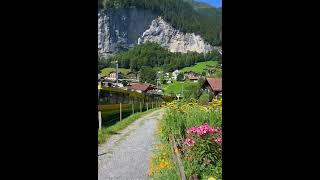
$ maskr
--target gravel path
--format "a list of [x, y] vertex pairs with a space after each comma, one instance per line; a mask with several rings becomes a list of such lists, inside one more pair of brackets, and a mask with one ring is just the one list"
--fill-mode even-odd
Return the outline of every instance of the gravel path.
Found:
[[148, 166], [149, 158], [151, 155], [152, 147], [155, 143], [154, 135], [156, 127], [156, 122], [163, 114], [163, 110], [157, 110], [142, 117], [134, 122], [126, 128], [117, 134], [112, 136], [107, 142], [98, 146], [98, 180], [111, 180], [115, 179], [124, 180], [141, 180], [148, 179]]

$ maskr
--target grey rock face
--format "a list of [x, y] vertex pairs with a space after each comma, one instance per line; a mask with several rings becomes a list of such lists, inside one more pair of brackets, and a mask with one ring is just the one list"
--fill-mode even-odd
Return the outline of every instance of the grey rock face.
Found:
[[138, 39], [142, 34], [150, 25], [152, 21], [158, 16], [150, 10], [139, 9], [135, 8], [129, 8], [127, 9], [107, 9], [101, 10], [98, 14], [98, 52], [102, 54], [111, 54], [114, 52], [125, 50], [134, 45], [138, 43]]
[[167, 48], [172, 52], [178, 52], [187, 53], [188, 51], [202, 53], [206, 53], [212, 50], [214, 47], [204, 41], [200, 35], [196, 35], [193, 33], [183, 33], [178, 30], [173, 28], [170, 24], [166, 22], [154, 12], [150, 10], [133, 8], [128, 8], [126, 9], [107, 9], [101, 10], [98, 14], [98, 52], [104, 56], [109, 56], [116, 52], [125, 51], [129, 48], [137, 44], [141, 44], [147, 42], [147, 41], [159, 43], [163, 47]]
[[187, 53], [188, 51], [202, 53], [206, 53], [212, 50], [213, 48], [210, 44], [206, 43], [203, 38], [199, 35], [195, 35], [194, 33], [183, 33], [178, 30], [174, 29], [170, 24], [166, 22], [160, 17], [159, 17], [152, 21], [152, 22], [150, 27], [143, 34], [140, 38], [139, 41], [144, 43], [148, 41], [150, 42], [154, 42], [158, 43], [162, 46], [167, 48], [172, 52], [178, 52]]

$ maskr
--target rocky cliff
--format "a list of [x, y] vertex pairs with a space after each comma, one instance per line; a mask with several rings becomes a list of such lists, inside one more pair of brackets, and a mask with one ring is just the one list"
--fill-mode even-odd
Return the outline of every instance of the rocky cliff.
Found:
[[150, 10], [131, 8], [125, 9], [107, 9], [101, 10], [98, 14], [98, 52], [102, 54], [107, 55], [114, 53], [114, 52], [125, 51], [132, 46], [149, 41], [158, 43], [162, 46], [167, 48], [172, 52], [180, 52], [185, 53], [189, 51], [201, 53], [206, 53], [212, 50], [214, 48], [204, 41], [200, 36], [193, 33], [183, 33], [178, 30], [173, 28], [170, 24], [166, 22], [154, 12]]
[[187, 53], [188, 51], [202, 53], [206, 53], [212, 50], [213, 48], [212, 46], [204, 41], [202, 37], [193, 33], [185, 33], [181, 32], [178, 30], [173, 28], [170, 24], [165, 21], [160, 17], [159, 17], [152, 21], [151, 25], [143, 34], [138, 40], [138, 44], [143, 43], [148, 41], [152, 42], [156, 42], [167, 48], [172, 52], [178, 52]]
[[126, 50], [133, 45], [137, 44], [139, 36], [141, 36], [145, 30], [149, 27], [151, 23], [158, 15], [150, 10], [141, 9], [133, 8], [129, 8], [125, 9], [108, 9], [100, 10], [98, 14], [98, 52], [104, 54], [111, 54], [119, 51]]

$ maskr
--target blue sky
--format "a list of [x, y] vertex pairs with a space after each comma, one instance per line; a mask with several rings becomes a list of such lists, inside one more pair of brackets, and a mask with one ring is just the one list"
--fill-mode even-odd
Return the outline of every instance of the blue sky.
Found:
[[211, 5], [211, 6], [220, 7], [222, 6], [222, 0], [195, 0], [197, 1], [204, 2]]

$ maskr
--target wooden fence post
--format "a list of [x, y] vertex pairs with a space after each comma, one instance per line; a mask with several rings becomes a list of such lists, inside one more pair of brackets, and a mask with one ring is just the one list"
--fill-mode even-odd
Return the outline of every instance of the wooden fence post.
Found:
[[132, 114], [134, 114], [134, 103], [132, 101]]
[[146, 105], [147, 105], [147, 112], [148, 110], [148, 101]]
[[140, 103], [140, 112], [142, 112], [141, 101]]
[[122, 119], [122, 105], [121, 107], [122, 104], [120, 102], [120, 122]]
[[175, 151], [179, 149], [177, 149], [177, 145], [174, 138], [172, 134], [170, 136], [171, 144], [172, 142], [171, 148], [173, 155], [174, 161], [177, 163], [178, 167], [181, 180], [185, 180], [187, 179], [185, 173], [183, 165], [181, 159], [179, 151]]
[[99, 126], [99, 130], [101, 130], [102, 126], [102, 120], [101, 115], [101, 111], [98, 111], [98, 116]]

